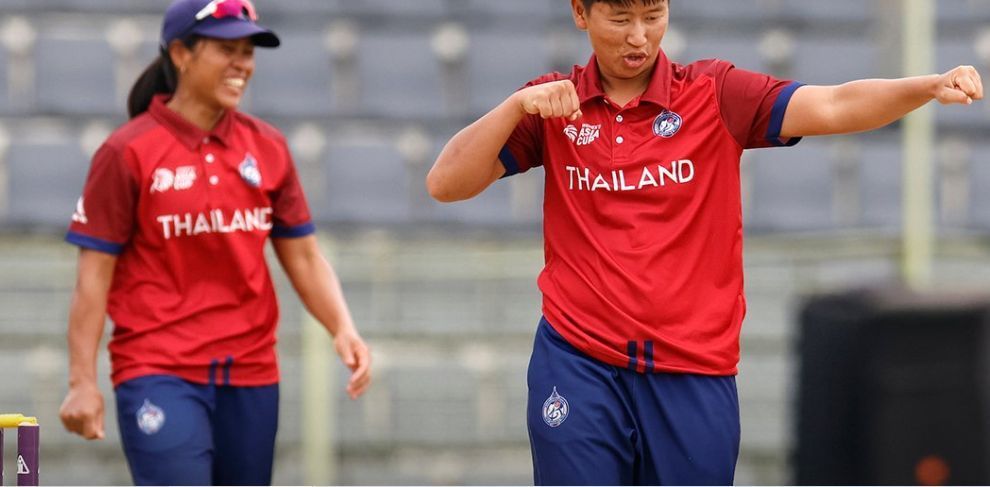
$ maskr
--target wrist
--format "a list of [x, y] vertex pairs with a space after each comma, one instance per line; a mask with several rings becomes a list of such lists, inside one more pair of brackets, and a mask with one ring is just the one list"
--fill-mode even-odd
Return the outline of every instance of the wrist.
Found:
[[937, 99], [939, 91], [943, 87], [945, 74], [933, 74], [928, 76], [926, 82], [927, 90], [927, 94], [930, 99]]
[[95, 377], [85, 376], [70, 376], [68, 383], [70, 389], [93, 388], [98, 388], [97, 382]]
[[524, 97], [520, 95], [521, 91], [516, 91], [509, 97], [503, 105], [508, 104], [512, 111], [512, 115], [516, 117], [518, 120], [522, 120], [528, 113], [524, 106]]

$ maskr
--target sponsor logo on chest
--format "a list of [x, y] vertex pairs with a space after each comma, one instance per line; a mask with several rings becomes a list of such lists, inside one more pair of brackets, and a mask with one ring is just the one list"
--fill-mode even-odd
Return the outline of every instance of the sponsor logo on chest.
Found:
[[589, 168], [568, 165], [564, 166], [568, 174], [568, 189], [572, 191], [601, 191], [616, 192], [635, 191], [658, 188], [663, 188], [669, 185], [680, 185], [689, 183], [695, 179], [695, 163], [688, 159], [682, 159], [665, 164], [647, 165], [640, 169], [614, 170], [606, 173], [593, 170]]
[[174, 171], [167, 168], [157, 168], [154, 172], [150, 192], [153, 193], [163, 193], [172, 190], [179, 191], [186, 190], [192, 187], [196, 180], [196, 170], [195, 166], [177, 166]]
[[567, 136], [569, 140], [579, 146], [589, 145], [600, 137], [601, 124], [595, 124], [595, 125], [584, 123], [579, 131], [575, 125], [567, 125], [564, 129], [565, 136]]
[[163, 237], [167, 240], [174, 238], [218, 233], [223, 234], [243, 232], [266, 231], [273, 229], [272, 215], [273, 211], [271, 207], [235, 209], [231, 212], [226, 212], [221, 209], [213, 209], [206, 212], [160, 215], [156, 219], [161, 226]]

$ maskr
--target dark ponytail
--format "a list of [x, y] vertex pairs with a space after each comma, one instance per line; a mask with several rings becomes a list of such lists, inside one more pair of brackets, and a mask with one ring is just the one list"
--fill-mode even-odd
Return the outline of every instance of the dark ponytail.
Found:
[[[178, 82], [176, 69], [166, 49], [161, 49], [160, 54], [143, 72], [132, 87], [128, 97], [127, 104], [129, 118], [134, 118], [148, 110], [154, 96], [158, 94], [171, 94], [175, 92]], [[201, 37], [194, 35], [181, 40], [189, 49], [193, 48]]]

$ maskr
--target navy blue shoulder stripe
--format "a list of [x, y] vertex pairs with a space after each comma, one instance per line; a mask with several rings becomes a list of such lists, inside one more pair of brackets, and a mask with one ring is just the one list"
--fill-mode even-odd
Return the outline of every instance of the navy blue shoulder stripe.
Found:
[[316, 229], [315, 224], [311, 222], [307, 222], [307, 223], [290, 227], [288, 226], [274, 226], [271, 233], [271, 238], [295, 238], [307, 236], [314, 233]]
[[107, 241], [71, 231], [67, 233], [65, 240], [69, 243], [85, 248], [95, 250], [114, 255], [119, 255], [124, 250], [124, 244], [120, 244]]
[[775, 101], [771, 111], [771, 116], [767, 131], [766, 138], [772, 145], [779, 146], [792, 146], [800, 142], [801, 137], [796, 137], [789, 139], [785, 144], [780, 138], [780, 134], [787, 107], [794, 92], [804, 84], [796, 81], [791, 83], [782, 90]]

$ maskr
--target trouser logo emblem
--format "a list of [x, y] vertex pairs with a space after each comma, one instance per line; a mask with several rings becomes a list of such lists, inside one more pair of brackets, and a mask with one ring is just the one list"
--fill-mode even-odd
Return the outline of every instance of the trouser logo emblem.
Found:
[[557, 388], [555, 386], [551, 395], [544, 403], [542, 408], [543, 420], [551, 427], [558, 427], [565, 421], [569, 414], [569, 404], [567, 400], [557, 392]]

